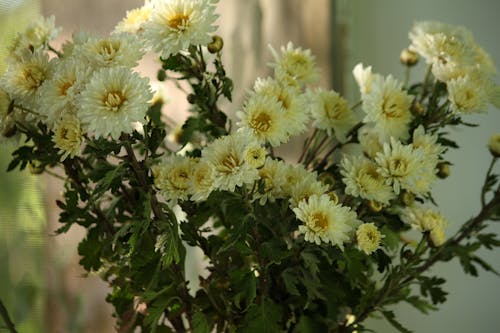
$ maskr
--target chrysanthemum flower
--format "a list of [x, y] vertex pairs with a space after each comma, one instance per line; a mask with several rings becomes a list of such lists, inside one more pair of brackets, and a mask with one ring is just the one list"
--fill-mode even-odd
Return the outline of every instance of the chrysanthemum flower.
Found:
[[404, 145], [392, 137], [389, 144], [384, 142], [384, 148], [383, 152], [377, 154], [375, 159], [379, 167], [376, 171], [386, 179], [386, 183], [393, 186], [395, 194], [399, 194], [401, 189], [405, 189], [413, 193], [415, 193], [416, 182], [422, 174], [421, 168], [424, 163], [424, 152], [420, 149], [415, 149], [410, 145]]
[[190, 179], [189, 188], [189, 192], [191, 196], [191, 200], [197, 202], [205, 201], [207, 199], [214, 188], [214, 182], [215, 178], [214, 171], [211, 165], [205, 161], [199, 161], [195, 162], [193, 174]]
[[258, 192], [254, 194], [255, 199], [258, 199], [260, 205], [264, 205], [268, 202], [275, 202], [275, 200], [283, 197], [283, 192], [282, 188], [285, 182], [285, 171], [286, 167], [284, 162], [272, 159], [268, 157], [265, 162], [264, 166], [259, 169], [259, 177], [263, 184], [263, 193]]
[[141, 41], [134, 35], [126, 33], [121, 33], [119, 34], [113, 34], [105, 38], [90, 37], [85, 43], [79, 44], [76, 48], [77, 52], [73, 52], [77, 58], [94, 68], [122, 66], [128, 67], [132, 68], [135, 67], [144, 54], [145, 52]]
[[29, 25], [22, 33], [18, 33], [9, 49], [11, 57], [16, 58], [20, 57], [28, 48], [40, 49], [46, 46], [51, 40], [55, 39], [61, 28], [55, 28], [55, 17], [51, 16], [47, 18], [40, 17]]
[[190, 193], [190, 185], [194, 169], [194, 163], [193, 159], [183, 156], [173, 155], [166, 159], [163, 164], [155, 165], [153, 168], [153, 173], [155, 186], [159, 189], [166, 200], [169, 201], [172, 206], [176, 204], [178, 200], [187, 200]]
[[75, 114], [67, 113], [59, 119], [56, 123], [54, 129], [53, 141], [56, 147], [60, 149], [62, 153], [61, 156], [61, 161], [64, 161], [68, 156], [72, 158], [79, 153], [82, 145], [83, 139], [83, 135], [79, 120]]
[[364, 124], [358, 131], [358, 140], [361, 146], [364, 153], [371, 158], [374, 158], [378, 152], [383, 152], [383, 141], [381, 141], [380, 135], [376, 132], [373, 126], [368, 125]]
[[139, 77], [139, 75], [124, 67], [118, 67], [116, 68], [105, 68], [95, 73], [80, 95], [79, 102], [80, 109], [78, 115], [85, 129], [90, 132], [94, 132], [95, 137], [105, 137], [109, 135], [114, 139], [118, 139], [121, 133], [131, 133], [133, 130], [132, 122], [144, 122], [145, 114], [148, 108], [148, 102], [152, 97], [152, 93], [150, 92], [147, 79]]
[[52, 124], [61, 117], [63, 113], [76, 108], [75, 104], [77, 95], [83, 88], [87, 80], [91, 74], [91, 69], [87, 67], [83, 64], [75, 61], [71, 58], [58, 63], [53, 77], [49, 80], [45, 81], [40, 90], [40, 113], [46, 116], [48, 124]]
[[369, 255], [376, 251], [380, 246], [381, 239], [384, 237], [377, 228], [374, 223], [363, 223], [357, 228], [356, 233], [356, 238], [359, 249], [365, 253], [365, 254]]
[[319, 70], [316, 66], [315, 59], [310, 50], [304, 50], [300, 48], [295, 48], [293, 43], [289, 42], [286, 47], [282, 47], [280, 54], [271, 47], [271, 51], [276, 61], [270, 65], [274, 68], [276, 79], [281, 82], [286, 82], [290, 85], [295, 85], [301, 87], [308, 83], [314, 83], [319, 77]]
[[269, 97], [277, 99], [282, 108], [282, 119], [286, 124], [287, 131], [289, 136], [292, 136], [300, 134], [306, 131], [309, 118], [309, 114], [305, 111], [307, 108], [306, 104], [307, 102], [305, 97], [297, 87], [293, 86], [287, 86], [285, 82], [280, 82], [270, 78], [256, 80], [254, 87], [255, 94], [270, 96]]
[[369, 93], [362, 96], [363, 104], [363, 109], [366, 114], [364, 121], [374, 123], [375, 130], [379, 132], [381, 136], [386, 138], [393, 137], [404, 139], [408, 138], [409, 123], [412, 119], [410, 108], [413, 98], [402, 90], [402, 84], [389, 75], [387, 78], [376, 76], [371, 84], [371, 89]]
[[211, 40], [211, 33], [216, 30], [215, 21], [218, 16], [214, 12], [215, 9], [214, 2], [210, 0], [159, 0], [154, 3], [154, 7], [149, 20], [144, 27], [144, 36], [149, 44], [154, 50], [162, 53], [162, 57], [167, 58], [170, 54], [175, 54], [182, 50], [186, 50], [191, 45], [203, 45], [208, 44]]
[[301, 201], [296, 209], [295, 207], [293, 210], [299, 220], [305, 224], [299, 226], [299, 233], [304, 235], [305, 241], [313, 242], [319, 245], [323, 242], [338, 246], [341, 249], [343, 249], [344, 244], [350, 240], [350, 233], [360, 222], [357, 218], [356, 214], [347, 207], [335, 204], [331, 201], [328, 195], [313, 195], [306, 201]]
[[487, 110], [488, 102], [488, 92], [483, 84], [477, 80], [472, 79], [469, 75], [453, 79], [447, 82], [448, 97], [451, 103], [452, 110], [456, 113], [463, 113], [484, 112]]
[[289, 197], [290, 207], [292, 208], [296, 208], [300, 201], [307, 200], [311, 195], [315, 194], [319, 196], [328, 192], [329, 190], [329, 186], [318, 179], [317, 172], [306, 170], [302, 164], [298, 164], [292, 165], [286, 164], [283, 171], [285, 180], [282, 186], [283, 193], [285, 197]]
[[441, 245], [444, 241], [444, 230], [448, 223], [445, 217], [441, 214], [429, 208], [424, 207], [420, 206], [411, 206], [403, 209], [399, 214], [402, 221], [411, 225], [415, 229], [422, 232], [430, 231], [433, 242], [437, 246]]
[[338, 140], [343, 141], [346, 139], [346, 135], [357, 122], [357, 120], [345, 99], [333, 90], [327, 91], [318, 88], [318, 91], [312, 94], [312, 98], [311, 113], [314, 120], [313, 124], [316, 128], [326, 130], [330, 135], [333, 132]]
[[18, 62], [12, 62], [0, 80], [0, 87], [6, 91], [16, 102], [27, 108], [35, 108], [38, 104], [38, 99], [41, 85], [52, 77], [53, 71], [52, 63], [50, 63], [47, 54], [40, 50], [35, 50], [33, 53], [29, 51], [24, 52]]
[[114, 30], [115, 33], [125, 32], [134, 34], [143, 31], [144, 27], [144, 24], [148, 21], [153, 9], [152, 2], [148, 1], [141, 7], [126, 12], [126, 17], [121, 20], [116, 26]]
[[386, 183], [386, 179], [377, 171], [378, 166], [373, 162], [362, 156], [345, 156], [341, 162], [341, 173], [344, 177], [342, 180], [346, 186], [345, 191], [346, 193], [355, 197], [360, 197], [367, 200], [372, 200], [384, 204], [388, 204], [390, 200], [395, 197], [392, 188]]
[[236, 113], [241, 120], [238, 124], [241, 130], [247, 131], [260, 143], [268, 142], [275, 147], [289, 140], [289, 137], [286, 123], [283, 119], [283, 113], [281, 107], [281, 103], [276, 99], [265, 95], [251, 94], [247, 100], [243, 108], [244, 112], [240, 111]]
[[263, 166], [266, 160], [266, 157], [267, 153], [265, 148], [259, 145], [256, 145], [252, 146], [248, 146], [244, 154], [245, 160], [245, 162], [254, 168], [259, 168]]
[[238, 132], [233, 134], [216, 139], [205, 148], [202, 152], [202, 158], [201, 162], [206, 162], [214, 169], [214, 188], [229, 191], [234, 191], [237, 186], [240, 187], [244, 184], [252, 184], [259, 177], [257, 169], [253, 167], [245, 161], [245, 151], [248, 146], [255, 146], [255, 141], [246, 133], [242, 132]]

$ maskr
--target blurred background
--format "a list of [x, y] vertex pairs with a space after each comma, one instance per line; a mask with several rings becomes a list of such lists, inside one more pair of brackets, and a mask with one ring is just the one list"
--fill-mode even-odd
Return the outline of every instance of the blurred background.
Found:
[[[240, 107], [245, 89], [250, 88], [257, 77], [271, 74], [266, 66], [271, 58], [267, 45], [271, 44], [276, 49], [290, 41], [312, 50], [323, 73], [321, 85], [344, 93], [353, 104], [358, 98], [358, 90], [351, 76], [351, 69], [358, 62], [373, 66], [373, 71], [386, 75], [390, 73], [401, 79], [405, 70], [399, 63], [399, 52], [408, 45], [408, 31], [416, 20], [435, 20], [462, 25], [471, 30], [479, 44], [488, 51], [499, 67], [500, 61], [500, 21], [497, 16], [500, 11], [500, 2], [495, 0], [440, 0], [401, 1], [389, 0], [366, 1], [358, 0], [219, 0], [219, 33], [225, 40], [225, 58], [229, 75], [235, 82], [234, 104], [224, 106], [227, 111], [233, 113]], [[16, 172], [5, 173], [12, 147], [0, 142], [0, 298], [7, 306], [20, 333], [105, 333], [114, 331], [112, 312], [104, 300], [107, 288], [97, 277], [86, 277], [79, 266], [76, 246], [85, 233], [75, 228], [63, 236], [54, 236], [58, 215], [54, 203], [60, 192], [61, 183], [51, 178]], [[458, 333], [481, 332], [497, 332], [500, 325], [500, 278], [482, 271], [479, 278], [465, 277], [457, 261], [435, 266], [433, 272], [447, 279], [448, 301], [438, 311], [426, 316], [403, 304], [394, 309], [403, 324], [415, 332], [451, 332]], [[448, 152], [447, 157], [454, 165], [447, 180], [438, 182], [434, 188], [435, 197], [443, 213], [450, 221], [449, 236], [463, 222], [480, 209], [479, 192], [490, 159], [486, 146], [491, 133], [500, 132], [500, 110], [491, 109], [488, 114], [476, 115], [467, 119], [480, 124], [478, 128], [465, 128], [451, 133], [462, 149]], [[101, 34], [108, 34], [128, 10], [141, 6], [143, 2], [137, 0], [0, 0], [0, 72], [4, 69], [3, 57], [10, 38], [39, 14], [56, 16], [56, 25], [64, 27], [55, 46], [70, 38], [72, 31], [82, 29]], [[166, 110], [182, 109], [184, 96], [167, 87], [166, 94], [172, 106]], [[154, 77], [157, 68], [152, 55], [141, 66], [141, 71]], [[379, 332], [395, 332], [382, 320], [373, 319], [368, 326]], [[500, 253], [483, 252], [482, 256], [500, 271]], [[414, 80], [423, 78], [423, 65], [412, 72]], [[171, 117], [182, 120], [184, 113], [174, 113]], [[500, 234], [499, 223], [489, 229]]]

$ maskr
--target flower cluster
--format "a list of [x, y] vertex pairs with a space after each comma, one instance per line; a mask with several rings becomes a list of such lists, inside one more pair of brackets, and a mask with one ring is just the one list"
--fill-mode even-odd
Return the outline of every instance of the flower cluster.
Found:
[[[500, 244], [494, 235], [482, 233], [486, 219], [500, 219], [500, 188], [492, 167], [500, 155], [499, 134], [493, 135], [488, 145], [493, 157], [482, 193], [483, 210], [453, 236], [445, 236], [446, 220], [433, 206], [432, 187], [437, 180], [446, 177], [450, 163], [444, 153], [456, 146], [444, 128], [468, 124], [461, 119], [473, 112], [484, 112], [489, 104], [500, 105], [500, 89], [493, 81], [496, 67], [466, 29], [435, 22], [417, 22], [410, 32], [410, 46], [400, 56], [408, 71], [423, 57], [429, 66], [423, 82], [412, 83], [373, 72], [371, 67], [357, 64], [352, 71], [360, 91], [360, 101], [349, 102], [340, 92], [315, 86], [321, 73], [311, 52], [289, 43], [278, 51], [271, 47], [273, 75], [257, 79], [237, 113], [234, 131], [217, 101], [222, 98], [230, 100], [233, 83], [226, 75], [221, 56], [223, 41], [215, 33], [215, 0], [153, 0], [128, 13], [109, 36], [101, 37], [79, 32], [58, 51], [49, 44], [57, 34], [53, 18], [38, 20], [17, 36], [10, 50], [7, 71], [0, 77], [0, 130], [3, 140], [23, 134], [25, 140], [14, 153], [9, 169], [35, 164], [39, 173], [56, 167], [67, 176], [63, 198], [59, 201], [61, 233], [78, 223], [89, 231], [79, 248], [85, 270], [98, 271], [114, 290], [110, 296], [123, 331], [139, 325], [144, 330], [219, 332], [323, 331], [348, 332], [373, 312], [404, 299], [428, 310], [427, 297], [434, 303], [444, 302], [439, 280], [425, 275], [432, 264], [459, 256], [466, 272], [475, 272], [473, 262], [489, 267], [472, 253], [481, 246], [491, 248]], [[191, 113], [182, 125], [173, 124], [163, 108], [164, 98], [154, 98], [149, 80], [134, 70], [146, 52], [156, 52], [161, 64], [157, 80], [185, 81], [191, 90], [187, 96]], [[193, 290], [185, 276], [186, 246], [198, 247], [205, 254], [209, 277], [200, 278], [200, 290]], [[283, 160], [275, 149], [299, 135], [307, 137], [294, 160]], [[414, 281], [422, 286], [418, 297], [410, 287]], [[478, 235], [474, 246], [461, 243], [473, 235]], [[375, 269], [382, 273], [383, 288], [373, 274]], [[130, 315], [139, 300], [144, 310]], [[422, 234], [414, 242], [412, 228]], [[395, 319], [382, 310], [392, 323]]]

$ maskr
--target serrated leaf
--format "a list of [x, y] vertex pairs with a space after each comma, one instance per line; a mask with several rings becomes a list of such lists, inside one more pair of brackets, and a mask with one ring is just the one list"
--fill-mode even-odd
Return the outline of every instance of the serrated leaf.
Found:
[[193, 316], [192, 319], [192, 332], [195, 333], [209, 333], [211, 332], [212, 328], [208, 321], [206, 317], [202, 312], [198, 311], [196, 311]]
[[78, 254], [82, 257], [79, 263], [88, 271], [92, 270], [97, 271], [101, 265], [100, 256], [102, 245], [99, 239], [99, 234], [97, 228], [93, 228], [88, 231], [86, 238], [79, 243], [78, 248]]
[[279, 323], [281, 319], [281, 308], [268, 298], [264, 298], [261, 304], [253, 304], [249, 309], [244, 318], [244, 323], [239, 332], [246, 333], [275, 333], [281, 331]]
[[281, 277], [284, 283], [286, 289], [291, 295], [300, 296], [301, 296], [300, 292], [297, 287], [299, 283], [299, 279], [295, 269], [290, 268], [286, 268], [281, 274]]
[[394, 315], [393, 311], [389, 311], [385, 310], [387, 311], [382, 311], [382, 313], [389, 323], [396, 329], [400, 332], [405, 333], [412, 333], [414, 332], [406, 328], [400, 323], [396, 320], [395, 313]]

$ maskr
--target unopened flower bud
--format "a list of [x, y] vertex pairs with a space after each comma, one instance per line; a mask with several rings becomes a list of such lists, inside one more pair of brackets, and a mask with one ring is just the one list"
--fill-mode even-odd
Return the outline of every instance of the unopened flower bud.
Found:
[[36, 161], [31, 161], [28, 166], [29, 166], [29, 170], [31, 174], [37, 175], [43, 173], [44, 169], [44, 168], [40, 166], [40, 164]]
[[320, 174], [318, 178], [323, 184], [327, 185], [331, 189], [334, 187], [335, 183], [335, 179], [333, 175], [327, 172], [324, 172]]
[[418, 102], [417, 102], [413, 104], [411, 108], [412, 113], [417, 116], [421, 116], [425, 115], [426, 111], [426, 109]]
[[488, 147], [491, 153], [494, 157], [500, 157], [500, 133], [498, 133], [491, 136], [488, 145]]
[[339, 200], [339, 199], [338, 195], [334, 192], [329, 192], [328, 194], [330, 198], [330, 199], [334, 204], [338, 204]]
[[400, 197], [404, 205], [409, 206], [410, 206], [414, 203], [415, 199], [415, 195], [410, 192], [406, 191], [405, 191], [401, 193]]
[[194, 104], [196, 100], [196, 96], [193, 94], [189, 94], [188, 93], [187, 98], [188, 103], [193, 104]]
[[2, 132], [2, 136], [9, 138], [15, 135], [17, 131], [17, 128], [15, 124], [13, 123], [11, 124], [7, 124], [4, 128]]
[[419, 59], [419, 57], [417, 53], [408, 49], [404, 49], [401, 53], [400, 58], [401, 63], [406, 66], [410, 67], [415, 65], [418, 63]]
[[368, 205], [371, 211], [376, 213], [381, 211], [383, 207], [382, 203], [373, 200], [369, 200]]
[[207, 48], [209, 52], [213, 54], [219, 52], [223, 47], [223, 40], [220, 36], [216, 35], [212, 36], [212, 42], [207, 45]]
[[165, 81], [166, 77], [167, 79], [166, 71], [162, 69], [160, 69], [159, 71], [158, 69], [157, 75], [157, 79], [160, 81]]
[[450, 174], [450, 170], [449, 163], [447, 162], [439, 162], [437, 165], [437, 170], [438, 168], [437, 175], [438, 177], [442, 179], [447, 178]]

